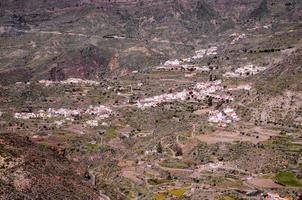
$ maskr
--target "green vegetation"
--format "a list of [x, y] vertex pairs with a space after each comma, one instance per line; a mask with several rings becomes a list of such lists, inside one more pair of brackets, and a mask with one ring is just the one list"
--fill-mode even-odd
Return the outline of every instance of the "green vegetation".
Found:
[[275, 181], [278, 183], [282, 185], [294, 187], [302, 187], [302, 182], [299, 180], [297, 178], [295, 174], [291, 172], [279, 172], [275, 177]]
[[157, 200], [162, 200], [166, 199], [167, 195], [166, 193], [157, 193], [153, 195], [154, 199]]
[[[1, 186], [0, 199], [7, 197], [11, 199], [65, 197], [84, 199], [86, 195], [96, 200], [103, 193], [111, 199], [143, 199], [168, 200], [203, 199], [230, 200], [249, 198], [260, 199], [257, 188], [246, 195], [246, 175], [251, 174], [260, 179], [254, 185], [271, 185], [260, 178], [272, 180], [286, 186], [279, 189], [261, 188], [261, 193], [273, 192], [282, 196], [291, 196], [295, 199], [302, 184], [300, 173], [291, 172], [292, 167], [302, 171], [300, 116], [302, 112], [300, 101], [302, 86], [302, 74], [301, 70], [302, 56], [301, 40], [302, 24], [299, 13], [302, 7], [297, 1], [233, 1], [222, 0], [218, 3], [208, 0], [192, 2], [188, 0], [178, 1], [154, 1], [121, 2], [112, 10], [113, 1], [88, 3], [46, 0], [43, 4], [35, 5], [36, 0], [27, 0], [23, 7], [13, 3], [2, 3], [6, 12], [0, 19], [5, 26], [0, 28], [0, 68], [0, 111], [4, 113], [0, 118], [0, 156]], [[56, 117], [51, 116], [28, 119], [14, 118], [14, 112], [37, 113], [48, 108], [78, 110], [71, 115], [63, 112]], [[249, 64], [268, 68], [254, 76], [250, 71], [247, 77], [228, 78], [223, 75]], [[144, 104], [144, 99], [163, 94], [169, 94], [183, 100], [165, 100], [157, 106], [140, 108], [139, 104]], [[98, 81], [100, 84], [41, 84], [38, 80], [64, 80], [69, 78]], [[228, 107], [233, 109], [241, 120], [233, 123], [209, 123], [209, 117], [218, 114], [217, 118], [234, 118], [234, 114], [222, 111]], [[112, 109], [110, 116], [101, 120], [102, 111], [92, 114], [85, 110], [97, 109], [98, 104]], [[181, 60], [179, 66], [167, 66], [166, 70], [157, 70], [166, 60]], [[97, 120], [100, 126], [89, 126], [88, 120]], [[250, 84], [251, 90], [240, 88]], [[235, 101], [228, 101], [227, 96], [233, 97]], [[222, 80], [216, 88], [215, 80]], [[34, 192], [25, 194], [29, 188]]]
[[90, 153], [94, 153], [99, 151], [98, 145], [96, 144], [92, 144], [90, 143], [86, 145], [86, 150]]
[[302, 90], [301, 89], [301, 84], [302, 76], [301, 74], [298, 74], [294, 75], [282, 76], [273, 79], [269, 79], [264, 81], [260, 81], [256, 83], [256, 89], [263, 92], [268, 94], [275, 95], [282, 93], [284, 90], [289, 89], [296, 91]]
[[250, 109], [249, 109], [246, 107], [241, 106], [241, 108], [240, 106], [238, 110], [237, 108], [238, 115], [242, 118], [245, 118], [250, 116], [251, 112], [250, 114]]
[[171, 190], [170, 189], [169, 194], [170, 194], [177, 197], [183, 196], [184, 194], [187, 190], [184, 188], [176, 188]]
[[[121, 169], [118, 166], [116, 161], [103, 161], [105, 162], [101, 163], [94, 168], [94, 171], [97, 177], [101, 179], [101, 180], [104, 179], [106, 180], [109, 177], [114, 173], [115, 173]], [[125, 183], [123, 186], [129, 185]], [[128, 181], [125, 179], [123, 179], [123, 181]]]
[[110, 128], [106, 131], [106, 136], [108, 139], [112, 139], [116, 137], [117, 137], [117, 132], [115, 128], [112, 127]]
[[218, 200], [235, 200], [235, 198], [228, 196], [222, 196], [218, 197]]
[[5, 121], [10, 122], [14, 120], [13, 114], [9, 113], [3, 113], [2, 117], [4, 120]]
[[293, 143], [293, 141], [287, 136], [283, 136], [283, 135], [281, 136], [272, 138], [262, 143], [268, 148], [275, 148], [280, 149], [284, 151], [290, 152], [297, 152], [301, 151], [301, 145]]
[[41, 142], [40, 144], [39, 142], [38, 148], [43, 151], [44, 150], [48, 149], [52, 146], [48, 143], [46, 142]]
[[184, 195], [187, 190], [188, 189], [182, 188], [175, 188], [164, 192], [160, 192], [153, 195], [154, 199], [159, 200], [163, 200], [167, 198], [169, 196], [180, 197]]
[[148, 179], [148, 183], [151, 185], [158, 185], [171, 182], [171, 180], [163, 179]]
[[180, 141], [181, 142], [185, 142], [190, 139], [190, 137], [191, 133], [189, 132], [184, 132], [178, 135], [179, 142]]
[[174, 168], [185, 169], [191, 167], [188, 164], [180, 160], [164, 160], [164, 161], [159, 164], [163, 167], [172, 168]]

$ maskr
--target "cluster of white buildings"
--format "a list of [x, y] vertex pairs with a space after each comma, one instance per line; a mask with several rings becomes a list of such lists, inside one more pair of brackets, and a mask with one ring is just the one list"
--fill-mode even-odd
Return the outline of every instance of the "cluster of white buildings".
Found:
[[217, 123], [228, 124], [239, 121], [240, 119], [237, 115], [234, 109], [228, 107], [226, 108], [225, 108], [221, 111], [216, 110], [214, 111], [210, 111], [209, 116], [209, 117], [208, 121], [212, 123]]
[[191, 58], [195, 60], [196, 59], [200, 59], [206, 56], [218, 55], [217, 54], [217, 50], [219, 49], [215, 46], [211, 47], [207, 49], [202, 49], [195, 51], [195, 55]]
[[25, 113], [16, 113], [14, 114], [14, 118], [19, 119], [30, 119], [41, 118], [42, 116], [41, 117], [40, 112], [36, 113], [27, 113], [23, 112]]
[[195, 51], [195, 55], [191, 58], [194, 59], [199, 59], [203, 58], [206, 54], [207, 50], [206, 49], [203, 49]]
[[137, 105], [139, 108], [143, 108], [154, 107], [162, 103], [166, 102], [179, 101], [183, 101], [185, 100], [187, 96], [187, 92], [184, 90], [185, 91], [174, 93], [168, 94], [164, 94], [157, 96], [152, 97], [141, 100], [137, 103]]
[[46, 86], [50, 86], [56, 84], [60, 84], [73, 85], [71, 84], [80, 85], [88, 85], [92, 86], [94, 85], [98, 85], [101, 83], [96, 81], [90, 80], [85, 80], [78, 78], [69, 78], [69, 79], [61, 81], [57, 81], [41, 80], [39, 82], [40, 84], [44, 84]]
[[102, 105], [96, 106], [94, 106], [90, 105], [88, 109], [85, 112], [85, 114], [96, 116], [94, 117], [99, 120], [104, 119], [109, 117], [110, 113], [112, 113], [112, 110], [111, 109], [107, 107]]
[[189, 63], [193, 61], [194, 60], [203, 58], [206, 56], [218, 55], [217, 54], [217, 50], [219, 49], [215, 46], [205, 49], [201, 49], [196, 51], [195, 52], [194, 56], [190, 57], [191, 58], [186, 58], [178, 60], [178, 59], [173, 60], [169, 60], [164, 63], [163, 66], [158, 67], [158, 69], [161, 69], [170, 67], [177, 67], [175, 66], [186, 68], [192, 67], [192, 65], [186, 65], [186, 63]]
[[[67, 120], [73, 121], [73, 118], [77, 116], [87, 115], [94, 116], [96, 120], [100, 120], [103, 119], [108, 118], [110, 114], [112, 111], [111, 109], [105, 106], [101, 105], [97, 106], [91, 106], [87, 109], [74, 109], [76, 110], [62, 108], [58, 109], [50, 108], [47, 110], [41, 110], [35, 113], [28, 113], [24, 112], [20, 113], [15, 113], [14, 116], [17, 119], [25, 119], [23, 120], [32, 119], [39, 119], [39, 118], [43, 119], [48, 118], [63, 117]], [[60, 125], [59, 121], [57, 125]]]
[[221, 86], [222, 81], [220, 80], [216, 80], [218, 81], [209, 82], [197, 83], [194, 88], [194, 89], [205, 95], [207, 95], [213, 93], [217, 91], [220, 91], [224, 89], [222, 85]]
[[163, 71], [168, 71], [175, 70], [184, 71], [193, 72], [191, 71], [198, 72], [209, 72], [210, 70], [211, 69], [207, 66], [197, 66], [189, 64], [182, 64], [178, 65], [168, 65], [160, 66], [156, 67], [156, 70]]
[[197, 166], [197, 169], [193, 170], [195, 171], [189, 176], [192, 178], [197, 178], [201, 177], [204, 172], [210, 171], [214, 171], [219, 169], [223, 167], [224, 165], [224, 163], [222, 162], [217, 162], [215, 163], [209, 163], [202, 165]]
[[231, 44], [233, 45], [237, 43], [239, 41], [246, 38], [246, 34], [240, 34], [234, 33], [230, 36], [232, 37], [236, 37], [232, 40]]
[[91, 127], [95, 127], [99, 126], [99, 124], [97, 120], [88, 120], [87, 122], [86, 120], [86, 125]]
[[17, 119], [29, 119], [46, 118], [50, 118], [62, 116], [66, 118], [73, 117], [81, 114], [81, 110], [80, 109], [74, 110], [62, 108], [58, 109], [49, 108], [48, 110], [39, 110], [38, 112], [34, 113], [20, 112], [22, 113], [15, 113], [14, 117]]
[[259, 25], [252, 28], [246, 29], [249, 31], [254, 31], [262, 28], [267, 29], [272, 28], [272, 24], [266, 24], [268, 25], [259, 26]]
[[216, 162], [214, 163], [208, 163], [203, 165], [199, 165], [197, 169], [198, 172], [199, 170], [199, 173], [203, 171], [205, 171], [209, 170], [222, 168], [224, 165], [224, 163], [222, 162]]
[[272, 193], [268, 193], [264, 196], [267, 196], [263, 199], [266, 200], [289, 200], [292, 198], [283, 198], [279, 196], [279, 194]]
[[63, 120], [56, 120], [55, 122], [54, 120], [54, 124], [56, 127], [60, 127], [67, 121]]
[[235, 99], [231, 96], [226, 94], [210, 94], [208, 95], [207, 96], [214, 98], [212, 99], [221, 100], [229, 101], [229, 102], [234, 100]]
[[178, 66], [182, 64], [182, 61], [181, 61], [177, 59], [173, 60], [169, 60], [164, 63], [164, 66]]
[[244, 66], [237, 69], [233, 72], [227, 72], [222, 76], [229, 78], [248, 77], [247, 76], [255, 75], [267, 69], [266, 67], [262, 67], [254, 66], [253, 64], [249, 64], [249, 65]]
[[[208, 96], [214, 95], [215, 92], [221, 91], [224, 89], [221, 85], [221, 81], [219, 79], [218, 81], [201, 83], [197, 83], [191, 90], [187, 89], [184, 90], [180, 92], [170, 93], [152, 97], [140, 100], [137, 104], [138, 108], [143, 108], [154, 107], [159, 105], [162, 103], [178, 101], [195, 100], [202, 100], [206, 98]], [[229, 100], [233, 100], [232, 97], [226, 95], [222, 95], [216, 94], [217, 98], [221, 99], [225, 98]]]
[[229, 88], [228, 91], [232, 91], [245, 90], [250, 91], [252, 88], [253, 87], [249, 84], [241, 84], [243, 85], [239, 85], [236, 87]]

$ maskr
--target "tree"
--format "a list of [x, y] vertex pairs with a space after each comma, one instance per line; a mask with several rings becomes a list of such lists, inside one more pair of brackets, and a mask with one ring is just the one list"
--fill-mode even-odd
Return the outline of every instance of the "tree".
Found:
[[159, 154], [163, 153], [163, 149], [161, 143], [162, 142], [158, 142], [157, 147], [157, 153], [161, 153]]
[[207, 103], [209, 107], [213, 106], [213, 97], [209, 96], [207, 100]]
[[182, 156], [183, 154], [182, 148], [178, 145], [176, 145], [175, 150], [175, 156]]

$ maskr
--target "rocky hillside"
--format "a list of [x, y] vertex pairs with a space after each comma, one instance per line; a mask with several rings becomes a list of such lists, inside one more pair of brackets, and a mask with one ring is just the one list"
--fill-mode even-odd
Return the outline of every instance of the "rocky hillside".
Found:
[[245, 29], [259, 24], [270, 23], [276, 24], [293, 22], [301, 20], [301, 1], [293, 0], [287, 2], [264, 0], [243, 1], [235, 0], [230, 1], [224, 0], [211, 1], [207, 0], [175, 0], [163, 1], [157, 0], [139, 1], [75, 0], [54, 1], [47, 0], [42, 2], [34, 0], [27, 1], [3, 0], [0, 7], [0, 43], [2, 47], [0, 53], [0, 73], [2, 85], [20, 81], [27, 81], [33, 79], [62, 79], [70, 77], [92, 78], [109, 77], [107, 76], [126, 74], [134, 70], [142, 69], [148, 66], [156, 65], [171, 57], [188, 54], [198, 46], [205, 46], [217, 40], [218, 35], [223, 32]]
[[89, 177], [88, 172], [77, 164], [71, 162], [64, 158], [61, 151], [44, 146], [35, 144], [27, 138], [19, 135], [11, 134], [1, 134], [0, 137], [0, 185], [0, 199], [63, 199], [64, 196], [73, 199], [98, 199], [100, 194], [96, 190], [92, 189], [90, 184], [85, 176]]

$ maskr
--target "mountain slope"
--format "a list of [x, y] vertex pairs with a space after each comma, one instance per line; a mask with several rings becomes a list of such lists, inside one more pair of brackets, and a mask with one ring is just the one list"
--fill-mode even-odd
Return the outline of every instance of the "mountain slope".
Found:
[[[264, 0], [242, 1], [234, 0], [230, 1], [224, 0], [211, 1], [205, 0], [134, 1], [106, 1], [102, 0], [94, 1], [83, 0], [71, 1], [67, 0], [59, 1], [53, 1], [47, 0], [42, 2], [34, 0], [27, 1], [5, 0], [1, 2], [0, 29], [0, 45], [4, 47], [0, 52], [0, 76], [4, 77], [12, 72], [19, 72], [21, 76], [1, 80], [1, 84], [8, 84], [17, 81], [26, 81], [30, 79], [58, 79], [53, 75], [53, 71], [60, 71], [59, 79], [71, 77], [94, 78], [128, 73], [134, 69], [143, 69], [149, 65], [156, 65], [166, 60], [170, 57], [191, 54], [195, 48], [208, 45], [216, 41], [220, 34], [254, 27], [258, 24], [270, 23], [274, 24], [298, 22], [301, 18], [301, 2], [296, 0], [288, 2]], [[137, 57], [140, 62], [133, 62], [131, 57]], [[131, 54], [122, 53], [131, 49]], [[143, 52], [136, 49], [147, 49]], [[132, 61], [125, 64], [125, 60]], [[111, 66], [115, 63], [115, 68]]]
[[97, 191], [93, 190], [85, 178], [85, 169], [78, 166], [78, 164], [70, 162], [56, 151], [44, 146], [35, 144], [27, 138], [23, 136], [12, 134], [0, 134], [0, 167], [1, 165], [0, 174], [0, 199], [65, 199], [65, 197], [69, 199], [98, 199], [99, 195]]

